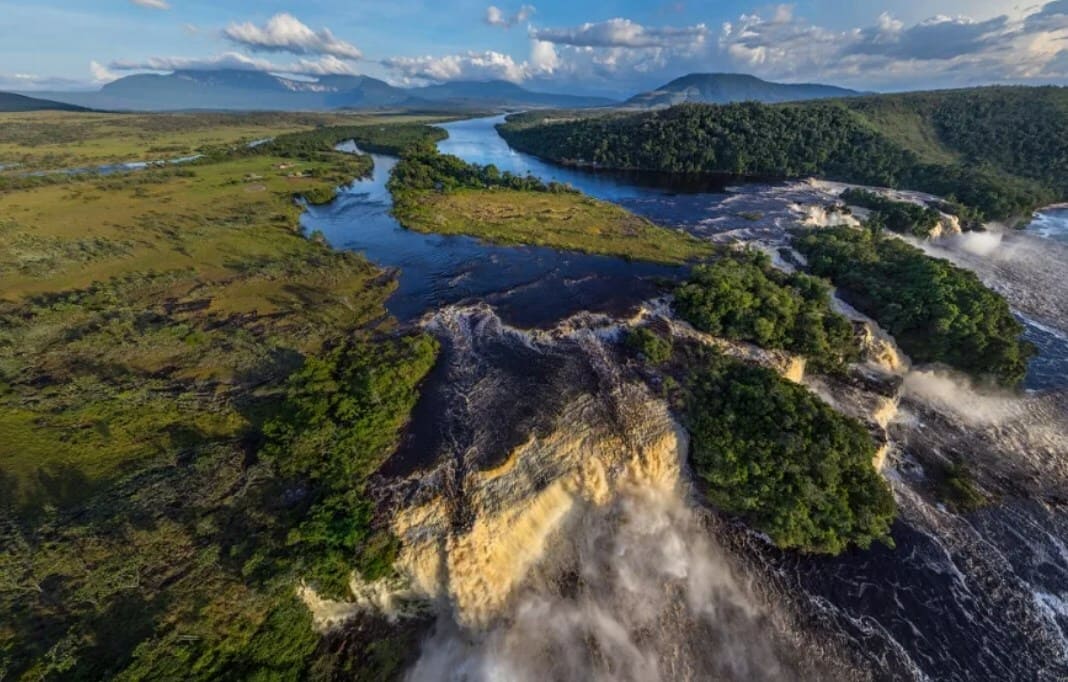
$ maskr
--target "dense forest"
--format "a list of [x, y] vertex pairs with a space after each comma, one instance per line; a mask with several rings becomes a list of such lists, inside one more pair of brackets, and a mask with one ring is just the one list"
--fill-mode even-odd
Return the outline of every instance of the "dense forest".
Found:
[[769, 369], [712, 356], [695, 363], [686, 411], [688, 428], [692, 437], [691, 460], [702, 491], [712, 506], [742, 517], [767, 535], [780, 547], [837, 555], [852, 543], [865, 548], [878, 539], [890, 545], [889, 528], [895, 514], [894, 499], [887, 485], [872, 464], [877, 448], [863, 424], [836, 412], [804, 387], [790, 382]]
[[430, 191], [447, 192], [463, 188], [470, 189], [502, 188], [514, 190], [542, 192], [576, 192], [571, 187], [554, 182], [546, 183], [532, 175], [521, 176], [506, 171], [502, 172], [494, 165], [481, 165], [468, 163], [456, 156], [439, 153], [432, 144], [420, 144], [408, 147], [395, 167], [389, 182], [389, 188], [395, 195], [410, 191]]
[[882, 96], [778, 105], [750, 103], [726, 105], [683, 105], [655, 112], [575, 118], [552, 112], [516, 115], [498, 129], [514, 148], [560, 162], [598, 167], [680, 172], [712, 172], [767, 177], [821, 177], [855, 183], [926, 191], [958, 202], [986, 220], [1014, 220], [1029, 215], [1035, 208], [1068, 197], [1068, 91], [1060, 88], [994, 88]]
[[893, 335], [900, 346], [916, 363], [941, 362], [984, 380], [993, 380], [1005, 385], [1016, 385], [1024, 378], [1033, 348], [1019, 338], [1024, 330], [1003, 298], [983, 285], [977, 276], [944, 260], [932, 258], [902, 240], [885, 235], [878, 229], [829, 228], [800, 233], [794, 241], [795, 248], [806, 257], [810, 270], [818, 276], [830, 278], [847, 301], [876, 320]]
[[675, 291], [675, 308], [681, 316], [699, 329], [717, 336], [755, 343], [765, 348], [782, 349], [805, 355], [819, 368], [834, 368], [855, 357], [856, 349], [850, 322], [830, 308], [830, 289], [823, 281], [801, 273], [788, 274], [775, 269], [766, 255], [757, 251], [746, 251], [694, 269], [689, 281]]

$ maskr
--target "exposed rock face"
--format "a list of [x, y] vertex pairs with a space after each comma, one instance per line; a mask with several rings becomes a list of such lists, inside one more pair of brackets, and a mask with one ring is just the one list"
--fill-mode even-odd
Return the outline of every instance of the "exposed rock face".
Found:
[[688, 441], [685, 431], [639, 385], [620, 386], [619, 404], [628, 406], [625, 421], [610, 413], [597, 397], [583, 396], [560, 413], [558, 427], [544, 437], [535, 436], [511, 452], [506, 460], [494, 469], [464, 473], [462, 503], [472, 523], [456, 528], [448, 508], [462, 501], [440, 495], [395, 515], [394, 530], [405, 548], [398, 564], [420, 592], [433, 599], [450, 603], [461, 625], [482, 625], [501, 614], [534, 565], [548, 556], [547, 547], [579, 516], [593, 507], [605, 508], [634, 488], [674, 489], [680, 482], [680, 467], [686, 455]]

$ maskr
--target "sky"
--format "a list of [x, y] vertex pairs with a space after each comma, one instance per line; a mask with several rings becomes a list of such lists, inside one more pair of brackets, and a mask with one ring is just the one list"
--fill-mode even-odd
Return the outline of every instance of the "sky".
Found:
[[736, 0], [528, 0], [526, 4], [507, 0], [315, 0], [0, 0], [0, 91], [91, 89], [128, 74], [193, 69], [241, 68], [309, 79], [329, 74], [363, 74], [403, 86], [457, 80], [505, 79], [535, 90], [620, 96], [652, 88], [690, 72], [742, 72], [784, 82], [822, 82], [866, 90], [893, 91], [1007, 82], [1068, 84], [1068, 0], [1024, 2], [989, 0], [815, 0], [785, 4], [765, 4]]

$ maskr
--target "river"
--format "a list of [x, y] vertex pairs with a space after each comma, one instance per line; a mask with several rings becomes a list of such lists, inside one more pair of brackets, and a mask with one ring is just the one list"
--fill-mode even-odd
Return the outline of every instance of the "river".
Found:
[[[403, 230], [390, 215], [386, 182], [393, 160], [376, 155], [374, 178], [353, 183], [330, 206], [309, 208], [303, 223], [338, 247], [359, 250], [379, 264], [399, 269], [399, 288], [388, 306], [401, 320], [418, 321], [442, 339], [445, 354], [413, 415], [413, 425], [380, 482], [393, 504], [440, 495], [450, 521], [432, 522], [427, 511], [410, 538], [426, 538], [438, 522], [456, 546], [511, 504], [532, 506], [483, 540], [490, 545], [510, 527], [525, 529], [515, 553], [534, 552], [523, 567], [529, 577], [507, 611], [473, 626], [459, 605], [470, 591], [486, 596], [507, 582], [502, 564], [452, 564], [438, 624], [412, 672], [413, 679], [704, 679], [801, 679], [1068, 680], [1068, 503], [1062, 486], [1068, 462], [1064, 379], [1068, 374], [1068, 311], [1060, 278], [1068, 271], [1068, 222], [1064, 211], [1043, 212], [1029, 232], [985, 237], [989, 250], [963, 239], [938, 241], [924, 247], [975, 271], [1008, 299], [1041, 349], [1024, 396], [992, 395], [975, 390], [959, 377], [922, 370], [905, 372], [900, 410], [888, 428], [895, 446], [886, 472], [901, 511], [893, 531], [896, 546], [822, 559], [775, 551], [760, 537], [720, 518], [705, 519], [690, 501], [685, 473], [659, 496], [621, 486], [608, 507], [576, 503], [600, 488], [572, 487], [564, 505], [486, 485], [515, 476], [517, 452], [546, 459], [530, 474], [534, 491], [548, 491], [566, 469], [571, 445], [545, 450], [564, 431], [605, 436], [655, 422], [656, 400], [632, 396], [613, 360], [602, 322], [588, 312], [627, 316], [658, 291], [656, 279], [680, 277], [679, 270], [535, 248], [495, 247], [468, 238], [425, 235]], [[663, 223], [710, 239], [780, 245], [789, 225], [830, 220], [821, 210], [833, 196], [824, 184], [803, 182], [732, 187], [673, 182], [663, 176], [614, 175], [557, 167], [510, 149], [492, 128], [500, 119], [478, 119], [445, 124], [450, 136], [439, 148], [468, 160], [564, 183]], [[948, 454], [965, 456], [998, 495], [991, 507], [956, 515], [932, 500], [926, 461]], [[568, 529], [567, 538], [532, 532], [531, 527]]]

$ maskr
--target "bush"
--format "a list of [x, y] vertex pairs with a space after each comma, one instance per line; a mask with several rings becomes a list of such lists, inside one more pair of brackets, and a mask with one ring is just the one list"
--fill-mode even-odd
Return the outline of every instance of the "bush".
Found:
[[625, 345], [635, 353], [644, 356], [650, 363], [661, 364], [669, 360], [672, 355], [672, 342], [647, 328], [642, 327], [628, 331], [624, 341]]
[[877, 448], [863, 424], [839, 414], [801, 386], [788, 381], [768, 369], [713, 357], [696, 373], [688, 406], [688, 426], [692, 437], [691, 460], [705, 497], [714, 506], [741, 517], [771, 538], [780, 548], [795, 548], [810, 552], [838, 554], [852, 543], [866, 549], [876, 539], [890, 545], [889, 530], [896, 510], [891, 491], [872, 465]]

